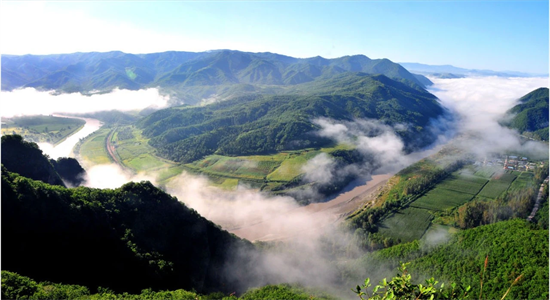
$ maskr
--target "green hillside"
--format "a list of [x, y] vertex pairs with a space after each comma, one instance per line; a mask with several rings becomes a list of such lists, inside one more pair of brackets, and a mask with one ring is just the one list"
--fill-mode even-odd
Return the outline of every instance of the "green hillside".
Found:
[[[388, 278], [395, 275], [395, 270], [401, 262], [409, 263], [407, 269], [419, 283], [421, 278], [434, 277], [448, 288], [454, 282], [459, 287], [472, 287], [465, 298], [462, 291], [457, 299], [500, 299], [518, 276], [523, 275], [511, 289], [506, 299], [547, 299], [549, 286], [548, 251], [548, 230], [540, 229], [524, 220], [516, 219], [466, 230], [447, 236], [439, 235], [439, 241], [414, 241], [370, 253], [357, 260], [350, 261], [350, 266], [358, 276], [371, 277], [371, 283], [375, 284], [384, 277]], [[483, 275], [483, 293], [480, 298], [480, 280], [486, 257], [488, 257], [487, 266]]]
[[4, 135], [1, 139], [1, 162], [8, 170], [30, 178], [54, 185], [65, 186], [60, 176], [48, 158], [43, 155], [37, 144], [24, 141], [22, 137], [18, 135]]
[[396, 132], [405, 140], [409, 149], [429, 144], [433, 139], [425, 129], [431, 118], [435, 118], [443, 114], [443, 109], [433, 95], [407, 86], [381, 75], [371, 76], [360, 73], [338, 75], [332, 79], [304, 84], [295, 90], [301, 95], [292, 94], [279, 96], [259, 95], [242, 97], [202, 107], [194, 107], [182, 109], [176, 107], [156, 112], [139, 121], [136, 125], [143, 129], [143, 135], [151, 139], [149, 143], [156, 148], [160, 156], [179, 162], [190, 162], [211, 154], [232, 155], [248, 155], [272, 153], [279, 151], [324, 146], [329, 145], [331, 141], [313, 134], [321, 127], [311, 122], [313, 119], [323, 117], [347, 121], [362, 118], [372, 118], [388, 124], [409, 123], [409, 130]]
[[549, 137], [548, 133], [549, 123], [549, 92], [548, 88], [540, 88], [533, 91], [519, 99], [519, 103], [506, 113], [513, 116], [513, 119], [503, 122], [505, 125], [511, 128], [516, 129], [525, 136], [536, 138], [535, 139], [548, 141]]
[[146, 288], [164, 289], [193, 288], [201, 292], [236, 289], [232, 277], [224, 275], [223, 269], [229, 263], [235, 263], [243, 271], [249, 266], [248, 262], [239, 260], [238, 250], [253, 251], [252, 245], [222, 230], [187, 207], [176, 199], [156, 188], [150, 182], [128, 183], [115, 190], [104, 190], [81, 187], [74, 189], [53, 186], [26, 178], [2, 168], [2, 238], [4, 243], [2, 268], [37, 279], [96, 287], [101, 286], [117, 291], [138, 292]]
[[135, 90], [151, 87], [158, 87], [181, 102], [196, 104], [207, 98], [221, 100], [236, 96], [259, 92], [272, 94], [280, 91], [289, 86], [325, 78], [348, 72], [363, 72], [371, 74], [382, 74], [421, 90], [428, 81], [425, 77], [411, 74], [401, 66], [386, 59], [371, 59], [363, 55], [347, 56], [331, 59], [319, 57], [302, 59], [271, 53], [255, 53], [225, 50], [198, 52], [167, 52], [135, 55], [117, 51], [102, 53], [95, 52], [52, 55], [28, 55], [22, 56], [2, 55], [2, 90], [10, 90], [23, 87], [32, 87], [42, 90], [55, 90], [59, 92], [70, 92], [93, 93], [100, 91], [109, 91], [115, 88]]

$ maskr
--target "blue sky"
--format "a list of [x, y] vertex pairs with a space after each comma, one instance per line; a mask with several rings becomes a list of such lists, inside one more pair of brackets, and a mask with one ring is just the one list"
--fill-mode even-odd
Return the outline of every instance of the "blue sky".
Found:
[[396, 62], [416, 62], [430, 64], [449, 64], [465, 68], [520, 71], [535, 73], [548, 73], [549, 59], [549, 1], [524, 1], [239, 1], [174, 1], [152, 2], [139, 1], [97, 2], [44, 2], [2, 1], [0, 9], [0, 52], [11, 54], [43, 54], [119, 50], [131, 53], [145, 53], [171, 50], [188, 51], [202, 51], [214, 49], [229, 49], [257, 52], [267, 51], [298, 57], [309, 57], [318, 55], [329, 58], [362, 53], [371, 58], [387, 58]]

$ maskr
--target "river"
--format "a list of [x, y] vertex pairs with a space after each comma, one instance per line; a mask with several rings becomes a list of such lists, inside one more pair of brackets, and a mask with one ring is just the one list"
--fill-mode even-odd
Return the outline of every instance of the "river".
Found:
[[56, 146], [49, 143], [37, 143], [41, 150], [51, 158], [56, 159], [60, 157], [68, 157], [72, 156], [72, 150], [78, 141], [83, 138], [96, 131], [103, 126], [102, 122], [96, 119], [70, 116], [62, 115], [52, 115], [58, 117], [80, 119], [86, 122], [83, 128], [78, 131], [65, 139], [65, 140]]

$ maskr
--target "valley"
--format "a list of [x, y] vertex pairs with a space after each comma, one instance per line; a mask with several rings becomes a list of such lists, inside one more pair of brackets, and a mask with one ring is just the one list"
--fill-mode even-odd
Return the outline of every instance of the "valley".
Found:
[[[528, 122], [547, 108], [547, 88], [505, 103], [509, 105], [492, 115], [482, 107], [462, 108], [463, 103], [444, 94], [452, 90], [444, 84], [469, 82], [471, 78], [427, 79], [434, 86], [426, 91], [422, 76], [417, 83], [391, 61], [371, 61], [361, 57], [301, 62], [299, 66], [265, 54], [219, 51], [187, 60], [171, 71], [163, 70], [141, 83], [130, 84], [135, 89], [162, 82], [171, 93], [169, 106], [125, 111], [92, 111], [73, 117], [44, 116], [24, 117], [26, 122], [39, 122], [32, 127], [15, 118], [3, 120], [3, 150], [11, 162], [3, 160], [2, 180], [3, 216], [9, 230], [9, 256], [14, 258], [2, 273], [15, 287], [25, 282], [37, 293], [48, 293], [48, 280], [75, 286], [56, 285], [56, 292], [78, 290], [78, 297], [120, 295], [124, 298], [169, 295], [220, 298], [250, 298], [274, 290], [278, 292], [327, 298], [352, 298], [349, 288], [369, 277], [376, 281], [392, 276], [401, 261], [407, 261], [415, 275], [436, 274], [443, 281], [472, 285], [474, 294], [481, 291], [472, 281], [487, 254], [491, 253], [491, 277], [484, 293], [489, 297], [500, 296], [519, 273], [527, 278], [510, 293], [515, 297], [547, 296], [539, 287], [547, 277], [547, 243], [539, 238], [548, 234], [548, 145], [544, 140], [546, 119]], [[95, 86], [108, 94], [109, 85], [96, 86], [94, 66], [89, 66], [69, 85], [49, 81], [51, 74], [23, 85], [67, 91], [77, 86], [86, 94]], [[70, 152], [78, 161], [68, 168], [44, 146], [28, 143], [24, 140], [59, 137], [59, 149], [71, 144]], [[148, 55], [134, 56], [121, 53], [97, 54], [98, 65], [113, 61], [111, 76], [125, 64], [144, 63]], [[269, 62], [288, 73], [280, 78], [245, 75], [255, 65]], [[183, 95], [190, 91], [227, 92], [224, 96], [191, 101]], [[317, 75], [286, 82], [292, 68], [305, 68]], [[127, 64], [123, 73], [134, 82], [147, 72]], [[526, 105], [509, 111], [518, 118], [505, 124], [502, 116], [517, 102]], [[364, 73], [369, 63], [387, 66], [375, 74]], [[42, 254], [33, 250], [47, 240], [56, 244]], [[532, 248], [524, 264], [517, 264], [517, 257], [526, 251]], [[72, 60], [78, 64], [79, 59], [67, 55], [53, 70]], [[25, 164], [14, 164], [26, 150], [30, 152]], [[117, 268], [104, 277], [91, 276], [109, 269], [111, 264]], [[71, 251], [89, 245], [79, 258]], [[64, 264], [63, 257], [71, 257], [76, 264]], [[119, 277], [131, 278], [129, 282], [116, 282]], [[109, 184], [97, 186], [98, 177]], [[323, 65], [320, 75], [312, 67]], [[78, 173], [81, 164], [87, 173]], [[522, 245], [524, 236], [532, 239]], [[528, 84], [538, 85], [538, 78]], [[25, 242], [15, 241], [25, 235]], [[10, 58], [8, 66], [18, 59]]]

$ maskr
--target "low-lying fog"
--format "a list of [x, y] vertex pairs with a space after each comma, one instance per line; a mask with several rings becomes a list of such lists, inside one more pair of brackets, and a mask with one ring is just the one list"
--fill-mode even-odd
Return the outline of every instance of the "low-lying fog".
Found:
[[[136, 91], [116, 89], [110, 93], [96, 94], [87, 96], [77, 93], [55, 95], [50, 91], [38, 91], [33, 88], [26, 88], [9, 91], [2, 91], [0, 95], [2, 100], [2, 104], [1, 117], [10, 117], [26, 115], [43, 115], [70, 116], [73, 114], [80, 114], [114, 110], [125, 111], [141, 110], [147, 108], [162, 108], [167, 106], [169, 98], [160, 94], [157, 88]], [[55, 146], [49, 143], [38, 143], [38, 146], [48, 155], [53, 159], [70, 156], [73, 148], [78, 141], [99, 129], [103, 124], [97, 120], [89, 118], [79, 118], [87, 121], [84, 127], [61, 143]]]
[[[324, 260], [319, 237], [329, 232], [334, 236], [342, 236], [331, 223], [336, 217], [327, 212], [302, 209], [291, 197], [275, 197], [241, 186], [235, 191], [228, 191], [210, 186], [206, 178], [183, 173], [167, 185], [167, 191], [205, 217], [227, 229], [243, 233], [242, 228], [247, 228], [247, 233], [264, 240], [277, 239], [299, 235], [300, 239], [293, 245], [298, 248], [293, 255], [303, 256], [305, 264], [297, 265], [294, 260], [282, 253], [266, 255], [264, 262], [258, 267], [272, 274], [278, 274], [278, 281], [317, 285], [329, 284], [336, 275], [331, 272], [330, 263]], [[448, 108], [456, 117], [453, 125], [457, 133], [475, 133], [477, 140], [463, 145], [481, 155], [487, 152], [526, 148], [547, 153], [549, 148], [544, 144], [532, 142], [522, 145], [512, 130], [501, 127], [497, 122], [507, 110], [514, 106], [519, 98], [537, 88], [548, 86], [548, 78], [515, 78], [480, 77], [476, 78], [446, 79], [430, 78], [435, 83], [429, 90], [441, 100], [442, 105]], [[156, 103], [165, 103], [165, 99], [155, 90], [132, 92], [118, 90], [110, 94], [88, 97], [73, 95], [53, 96], [28, 89], [2, 94], [3, 108], [10, 115], [22, 114], [79, 113], [102, 110], [140, 108]], [[353, 122], [338, 122], [328, 119], [317, 119], [316, 123], [323, 129], [317, 134], [354, 144], [359, 150], [375, 154], [382, 164], [377, 171], [394, 172], [427, 154], [404, 155], [403, 144], [390, 128], [371, 120], [357, 120]], [[123, 172], [118, 166], [104, 165], [88, 169], [88, 186], [114, 188], [130, 180], [148, 179], [154, 182], [155, 174], [137, 176]], [[370, 166], [355, 165], [346, 170], [337, 169], [330, 157], [319, 156], [304, 168], [311, 180], [328, 181], [347, 172], [366, 175], [376, 171], [361, 172], [361, 168]], [[377, 137], [369, 137], [363, 132], [374, 128], [382, 133]], [[447, 141], [450, 137], [447, 132], [441, 132], [440, 142]], [[441, 124], [448, 121], [439, 119], [434, 125]]]
[[86, 96], [79, 93], [75, 93], [55, 95], [50, 91], [38, 91], [33, 88], [26, 88], [9, 91], [2, 91], [0, 95], [3, 103], [1, 114], [2, 117], [10, 117], [24, 115], [48, 115], [57, 113], [67, 115], [88, 113], [100, 111], [118, 110], [125, 111], [140, 110], [151, 106], [161, 108], [166, 106], [169, 98], [158, 93], [158, 89], [154, 88], [136, 91], [116, 89], [110, 93], [94, 94], [90, 96]]

